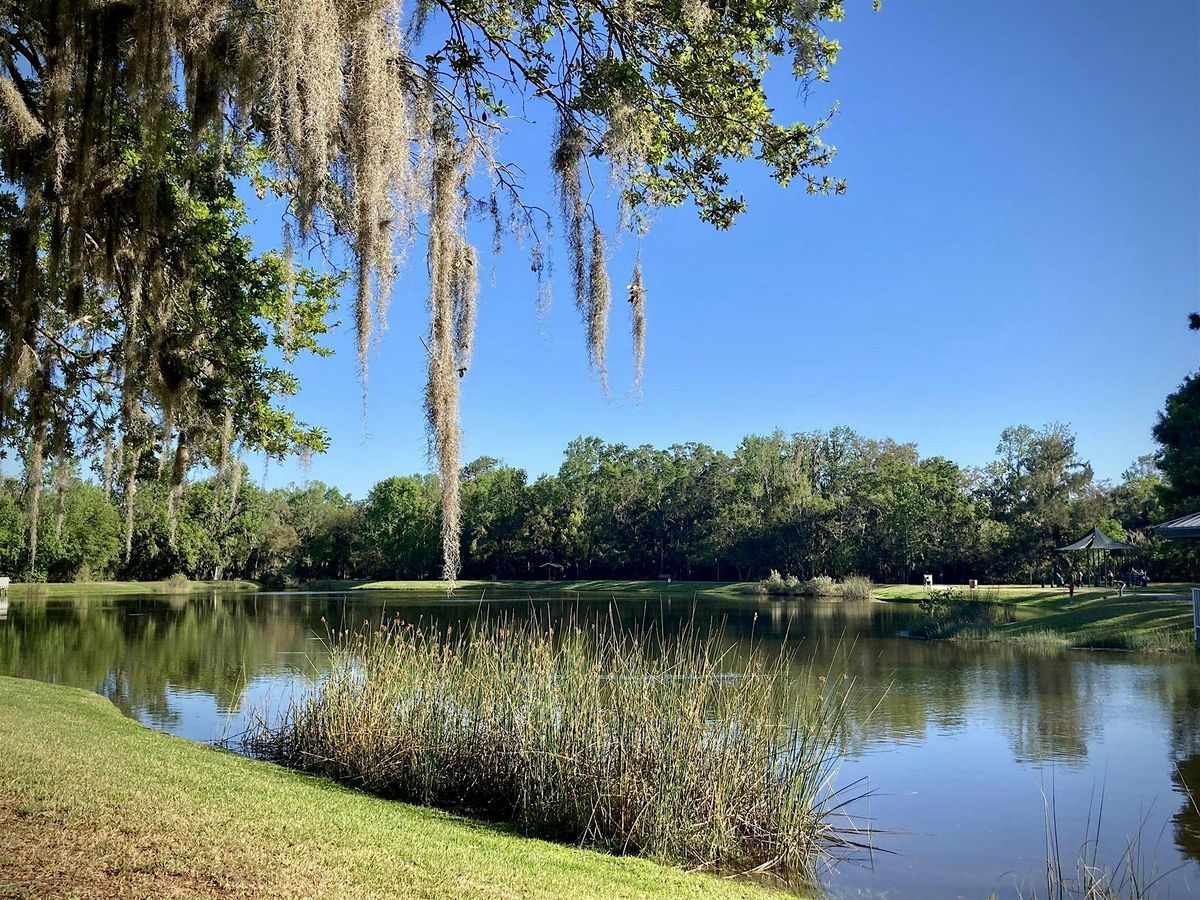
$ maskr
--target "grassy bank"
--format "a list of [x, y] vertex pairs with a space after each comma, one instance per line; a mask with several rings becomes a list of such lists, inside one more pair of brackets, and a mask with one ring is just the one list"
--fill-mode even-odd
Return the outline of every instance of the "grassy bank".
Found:
[[[1114, 588], [1078, 588], [1072, 598], [1065, 589], [1046, 589], [1015, 586], [980, 587], [976, 592], [961, 588], [947, 596], [936, 591], [932, 596], [940, 598], [928, 630], [936, 636], [964, 639], [992, 640], [1048, 648], [1114, 649], [1156, 651], [1192, 651], [1190, 584], [1157, 584], [1127, 592], [1119, 598]], [[882, 599], [919, 601], [931, 598], [931, 594], [921, 587], [896, 586], [878, 591]], [[1007, 609], [1003, 616], [990, 608], [998, 605]]]
[[615, 857], [519, 837], [491, 826], [350, 791], [328, 782], [151, 731], [121, 716], [107, 700], [84, 691], [0, 677], [0, 897], [202, 896], [407, 897], [762, 897], [768, 892], [752, 885], [685, 873], [644, 861]]
[[8, 590], [9, 599], [23, 599], [41, 597], [111, 596], [156, 593], [180, 593], [196, 591], [255, 591], [260, 588], [255, 582], [241, 580], [227, 581], [194, 581], [180, 578], [157, 581], [104, 581], [55, 583], [29, 582], [13, 583]]
[[[569, 593], [614, 594], [649, 597], [668, 596], [690, 596], [700, 593], [735, 596], [747, 594], [749, 584], [738, 582], [623, 580], [599, 579], [595, 580], [461, 580], [454, 583], [453, 596], [461, 598], [473, 598], [486, 597], [489, 592], [528, 594], [532, 596]], [[305, 583], [305, 590], [331, 591], [376, 590], [427, 592], [445, 591], [446, 583], [435, 580], [325, 580]]]

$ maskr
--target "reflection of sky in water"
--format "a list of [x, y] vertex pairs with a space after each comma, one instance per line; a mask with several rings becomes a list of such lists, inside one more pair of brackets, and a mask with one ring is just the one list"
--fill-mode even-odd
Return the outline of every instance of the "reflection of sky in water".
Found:
[[[622, 601], [618, 618], [628, 627], [650, 621], [667, 631], [721, 626], [737, 654], [751, 643], [770, 653], [786, 638], [818, 672], [850, 673], [857, 733], [838, 780], [845, 785], [866, 777], [875, 794], [854, 809], [882, 830], [876, 841], [893, 853], [876, 855], [871, 865], [842, 864], [832, 881], [835, 895], [916, 898], [1014, 896], [1044, 888], [1046, 805], [1054, 807], [1062, 856], [1070, 865], [1103, 804], [1100, 857], [1116, 861], [1142, 822], [1142, 865], [1159, 873], [1200, 856], [1200, 819], [1181, 786], [1200, 783], [1200, 671], [1196, 659], [1109, 653], [1038, 653], [1007, 646], [908, 641], [896, 638], [914, 611], [906, 605], [650, 599]], [[74, 684], [98, 691], [139, 720], [189, 739], [208, 742], [238, 737], [256, 713], [281, 706], [320, 675], [328, 630], [377, 623], [401, 610], [406, 620], [454, 622], [480, 615], [529, 615], [527, 599], [447, 602], [440, 596], [373, 593], [158, 597], [14, 602], [0, 628], [0, 672]], [[537, 601], [533, 608], [541, 619], [607, 614], [609, 599]], [[1191, 860], [1160, 883], [1159, 897], [1189, 896], [1200, 866]]]
[[[1173, 818], [1186, 800], [1172, 779], [1173, 753], [1166, 731], [1168, 713], [1159, 706], [1149, 705], [1125, 665], [1104, 672], [1105, 660], [1085, 663], [1108, 690], [1090, 700], [1085, 756], [1031, 759], [1017, 752], [1027, 737], [1022, 698], [995, 696], [985, 682], [963, 713], [969, 725], [931, 726], [920, 741], [873, 743], [842, 765], [841, 780], [868, 777], [875, 794], [869, 802], [869, 813], [881, 829], [900, 828], [902, 833], [881, 835], [877, 842], [897, 854], [876, 856], [874, 868], [842, 865], [834, 881], [835, 894], [842, 896], [944, 897], [1030, 896], [1035, 888], [1043, 895], [1047, 816], [1056, 821], [1062, 859], [1071, 865], [1097, 817], [1103, 813], [1099, 859], [1118, 860], [1143, 819], [1142, 865], [1161, 874], [1183, 862], [1175, 843]], [[1193, 861], [1164, 880], [1156, 897], [1192, 896], [1200, 870]], [[1198, 846], [1194, 839], [1188, 849], [1195, 860]], [[1071, 734], [1067, 747], [1077, 747]]]

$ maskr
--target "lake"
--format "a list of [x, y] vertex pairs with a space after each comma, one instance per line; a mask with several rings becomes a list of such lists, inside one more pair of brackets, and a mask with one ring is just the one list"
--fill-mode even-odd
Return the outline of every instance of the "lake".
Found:
[[[800, 642], [802, 657], [854, 680], [854, 729], [839, 779], [847, 786], [865, 778], [873, 793], [853, 809], [878, 829], [874, 857], [839, 864], [828, 879], [829, 891], [839, 897], [940, 898], [1044, 894], [1047, 821], [1055, 825], [1061, 857], [1072, 864], [1083, 841], [1095, 837], [1098, 817], [1100, 858], [1116, 862], [1133, 836], [1141, 835], [1137, 862], [1144, 882], [1160, 876], [1155, 896], [1186, 897], [1200, 880], [1200, 820], [1185, 785], [1200, 789], [1200, 663], [1193, 657], [1074, 651], [1049, 652], [994, 644], [922, 642], [899, 637], [918, 611], [907, 604], [637, 597], [617, 600], [614, 614], [631, 629], [650, 619], [665, 630], [721, 628], [734, 648], [775, 652], [783, 641]], [[12, 601], [0, 619], [0, 673], [86, 687], [111, 699], [127, 716], [188, 739], [211, 742], [239, 734], [253, 712], [277, 705], [318, 678], [326, 665], [325, 644], [330, 630], [361, 627], [399, 613], [410, 621], [460, 622], [483, 614], [561, 618], [607, 613], [613, 597], [569, 595], [551, 599], [484, 595], [446, 601], [442, 595], [376, 591], [343, 593], [254, 593], [55, 598]]]

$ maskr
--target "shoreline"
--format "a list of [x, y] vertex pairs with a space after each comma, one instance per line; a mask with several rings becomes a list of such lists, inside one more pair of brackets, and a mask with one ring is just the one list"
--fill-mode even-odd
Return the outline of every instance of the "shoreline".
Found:
[[372, 897], [390, 894], [429, 897], [674, 897], [761, 898], [779, 894], [754, 883], [685, 872], [642, 859], [620, 857], [520, 836], [515, 831], [429, 809], [378, 798], [274, 765], [155, 731], [121, 715], [107, 699], [84, 690], [0, 676], [0, 827], [5, 852], [0, 858], [0, 893], [8, 896], [109, 896]]

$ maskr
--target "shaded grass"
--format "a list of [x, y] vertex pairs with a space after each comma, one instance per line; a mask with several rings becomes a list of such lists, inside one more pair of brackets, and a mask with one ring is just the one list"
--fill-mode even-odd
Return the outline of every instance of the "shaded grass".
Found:
[[[1070, 599], [1066, 588], [1017, 585], [981, 585], [973, 590], [967, 585], [938, 585], [934, 587], [934, 593], [950, 592], [955, 599], [972, 600], [984, 600], [1006, 603], [1017, 603], [1029, 605], [1054, 604], [1059, 601]], [[920, 585], [879, 585], [873, 590], [874, 597], [883, 600], [920, 602], [930, 597], [930, 590]], [[1150, 594], [1174, 594], [1180, 599], [1190, 599], [1190, 583], [1155, 583], [1145, 588], [1127, 589], [1126, 597]], [[1116, 589], [1108, 587], [1080, 587], [1075, 592], [1075, 601], [1095, 599], [1116, 594]]]
[[688, 874], [641, 860], [615, 857], [519, 837], [500, 828], [351, 791], [330, 782], [151, 731], [120, 715], [107, 700], [85, 691], [0, 676], [0, 897], [386, 897], [757, 897], [768, 893], [754, 885]]
[[344, 637], [333, 644], [331, 674], [312, 694], [252, 730], [247, 744], [258, 755], [388, 796], [513, 823], [525, 833], [686, 866], [736, 872], [771, 870], [812, 882], [826, 851], [857, 839], [830, 822], [848, 686], [824, 677], [794, 680], [792, 652], [733, 654], [717, 636], [629, 634], [603, 621], [558, 632], [536, 621], [517, 624], [485, 620], [464, 632], [396, 621], [373, 631]]
[[[1127, 593], [1121, 598], [1111, 589], [1094, 588], [1077, 590], [1074, 599], [1065, 592], [1045, 592], [1023, 601], [1008, 600], [987, 604], [942, 600], [932, 615], [926, 616], [916, 628], [917, 636], [998, 641], [1048, 649], [1061, 648], [1131, 650], [1151, 652], [1187, 652], [1193, 650], [1191, 602], [1189, 594], [1179, 593], [1169, 598], [1154, 595], [1166, 592], [1154, 587], [1147, 593]], [[1008, 621], [982, 621], [970, 614], [971, 607], [986, 606], [1013, 611]]]
[[33, 582], [13, 583], [8, 590], [9, 599], [17, 599], [147, 594], [178, 593], [198, 591], [255, 591], [260, 588], [255, 582], [241, 580], [225, 581], [193, 581], [182, 579], [170, 579], [159, 581], [133, 582], [117, 582], [109, 581], [50, 583]]

